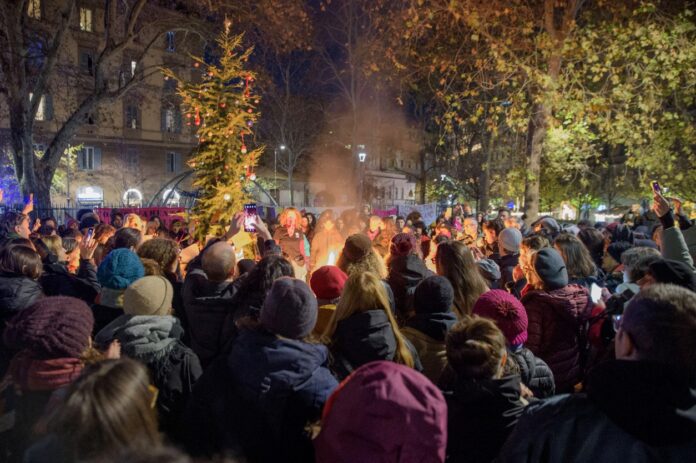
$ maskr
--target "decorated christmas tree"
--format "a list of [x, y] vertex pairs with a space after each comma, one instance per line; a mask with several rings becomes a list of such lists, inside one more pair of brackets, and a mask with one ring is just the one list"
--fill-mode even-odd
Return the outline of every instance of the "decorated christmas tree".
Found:
[[252, 142], [254, 124], [257, 118], [256, 108], [260, 101], [252, 92], [254, 73], [244, 68], [252, 49], [242, 49], [241, 36], [230, 34], [230, 23], [226, 21], [224, 30], [217, 40], [216, 57], [194, 58], [191, 80], [176, 75], [172, 70], [164, 69], [165, 77], [178, 81], [178, 93], [182, 100], [186, 123], [195, 129], [198, 145], [187, 163], [195, 172], [194, 186], [199, 194], [190, 218], [195, 225], [195, 234], [201, 240], [205, 235], [218, 233], [237, 212], [241, 211], [247, 198], [244, 185], [255, 177], [254, 169], [263, 148], [249, 149], [247, 144]]

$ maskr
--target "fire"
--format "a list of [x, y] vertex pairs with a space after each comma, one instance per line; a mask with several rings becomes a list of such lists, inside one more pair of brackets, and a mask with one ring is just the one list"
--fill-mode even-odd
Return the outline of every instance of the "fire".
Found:
[[329, 254], [327, 262], [327, 265], [335, 265], [336, 259], [336, 255], [335, 251], [331, 251]]

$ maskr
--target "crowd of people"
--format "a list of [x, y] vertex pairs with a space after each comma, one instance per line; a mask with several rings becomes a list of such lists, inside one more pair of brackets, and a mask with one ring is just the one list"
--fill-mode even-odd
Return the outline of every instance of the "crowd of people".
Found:
[[31, 221], [30, 210], [0, 214], [0, 460], [12, 462], [145, 461], [350, 462], [537, 462], [692, 461], [696, 456], [696, 226], [657, 191], [650, 212], [611, 223], [580, 222], [563, 226], [549, 216], [530, 223], [504, 209], [488, 216], [459, 205], [427, 225], [416, 211], [406, 217], [378, 217], [367, 210], [315, 215], [287, 207], [276, 221], [255, 218], [255, 233], [244, 231], [244, 214], [237, 214], [222, 235], [196, 242], [187, 223], [176, 221], [166, 228], [159, 218], [114, 212], [108, 225], [89, 210], [60, 227], [51, 216]]

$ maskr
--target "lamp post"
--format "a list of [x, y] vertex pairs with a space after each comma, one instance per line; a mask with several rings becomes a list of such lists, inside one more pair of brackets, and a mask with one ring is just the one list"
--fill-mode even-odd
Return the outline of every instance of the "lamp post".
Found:
[[274, 188], [276, 191], [276, 201], [280, 200], [279, 199], [279, 190], [277, 184], [277, 150], [278, 148], [282, 151], [286, 150], [286, 145], [282, 144], [277, 148], [274, 148]]
[[364, 180], [365, 164], [367, 156], [364, 145], [359, 145], [360, 151], [358, 152], [359, 170], [360, 174], [359, 183], [359, 192], [360, 206], [362, 209], [364, 200], [363, 196]]

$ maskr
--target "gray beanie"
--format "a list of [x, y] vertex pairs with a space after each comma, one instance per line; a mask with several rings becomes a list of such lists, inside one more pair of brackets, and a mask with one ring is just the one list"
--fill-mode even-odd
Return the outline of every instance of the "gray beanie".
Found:
[[535, 253], [534, 267], [536, 272], [541, 279], [548, 290], [560, 289], [568, 285], [568, 275], [565, 263], [559, 253], [553, 248], [543, 248]]
[[318, 306], [316, 298], [307, 284], [300, 280], [288, 277], [283, 277], [276, 280], [266, 297], [260, 313], [260, 323], [264, 328], [272, 333], [291, 339], [302, 339], [311, 333], [315, 326], [318, 314]]
[[499, 246], [503, 248], [507, 251], [514, 254], [518, 253], [523, 238], [521, 233], [518, 229], [514, 228], [506, 228], [501, 231], [498, 238]]

